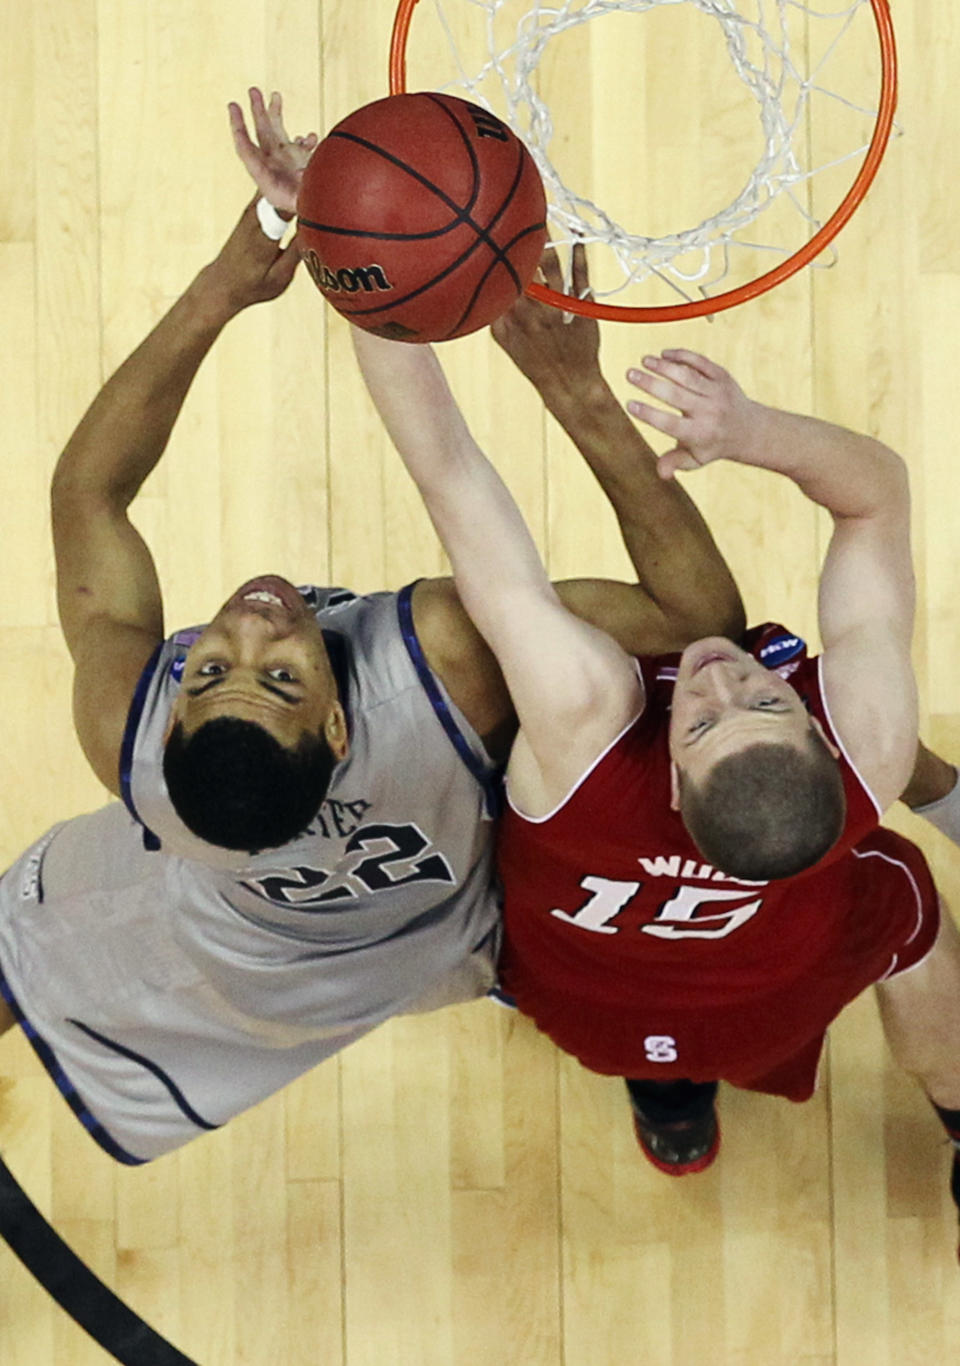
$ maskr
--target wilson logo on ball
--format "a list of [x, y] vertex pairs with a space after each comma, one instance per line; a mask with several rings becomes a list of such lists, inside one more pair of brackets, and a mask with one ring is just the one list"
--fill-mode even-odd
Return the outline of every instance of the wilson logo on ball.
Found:
[[321, 261], [315, 251], [309, 250], [302, 255], [308, 270], [318, 288], [325, 292], [344, 293], [357, 293], [361, 291], [368, 293], [392, 291], [394, 287], [388, 279], [382, 267], [376, 264], [352, 268], [343, 268], [335, 273]]

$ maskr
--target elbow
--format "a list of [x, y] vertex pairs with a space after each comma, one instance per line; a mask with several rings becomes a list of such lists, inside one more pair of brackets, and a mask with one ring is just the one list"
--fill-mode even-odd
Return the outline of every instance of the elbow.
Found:
[[50, 491], [50, 510], [55, 534], [59, 526], [84, 515], [84, 506], [89, 503], [90, 494], [84, 480], [63, 463], [62, 457], [53, 476]]
[[879, 442], [874, 442], [874, 448], [876, 453], [878, 478], [875, 486], [878, 499], [882, 501], [882, 511], [905, 511], [909, 516], [910, 502], [910, 486], [909, 469], [905, 460], [895, 451]]
[[89, 497], [91, 482], [82, 464], [68, 446], [61, 454], [55, 467], [51, 482], [50, 491], [51, 506], [54, 512], [65, 507], [72, 507], [85, 498]]
[[846, 482], [846, 487], [838, 490], [834, 498], [815, 498], [827, 507], [836, 524], [847, 521], [882, 522], [890, 526], [909, 525], [911, 501], [909, 470], [903, 458], [890, 448], [873, 438], [863, 437], [859, 461]]
[[105, 495], [102, 491], [92, 490], [75, 479], [54, 480], [51, 487], [50, 506], [51, 527], [55, 554], [58, 560], [82, 531], [86, 535], [92, 527], [107, 524], [113, 527], [127, 517], [127, 504]]
[[108, 511], [113, 515], [124, 514], [138, 491], [138, 486], [108, 480], [92, 473], [76, 460], [68, 458], [68, 452], [64, 452], [55, 468], [50, 487], [50, 507], [53, 520], [88, 515], [91, 510]]
[[894, 464], [894, 476], [898, 490], [898, 496], [909, 511], [911, 498], [909, 469], [904, 459], [892, 451], [891, 454]]

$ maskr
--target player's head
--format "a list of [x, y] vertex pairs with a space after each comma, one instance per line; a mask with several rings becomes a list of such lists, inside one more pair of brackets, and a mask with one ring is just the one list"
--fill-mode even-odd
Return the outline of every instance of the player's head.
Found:
[[837, 753], [790, 684], [728, 640], [718, 637], [697, 641], [683, 652], [674, 691], [670, 729], [674, 808], [679, 809], [689, 833], [706, 860], [731, 875], [756, 882], [789, 877], [820, 861], [841, 835], [845, 817], [845, 797]]
[[336, 764], [346, 756], [348, 745], [346, 721], [320, 626], [296, 589], [285, 580], [272, 576], [249, 581], [230, 597], [190, 649], [185, 661], [180, 693], [174, 705], [164, 755], [164, 775], [172, 803], [187, 827], [208, 842], [229, 848], [250, 850], [278, 847], [298, 835], [317, 814]]

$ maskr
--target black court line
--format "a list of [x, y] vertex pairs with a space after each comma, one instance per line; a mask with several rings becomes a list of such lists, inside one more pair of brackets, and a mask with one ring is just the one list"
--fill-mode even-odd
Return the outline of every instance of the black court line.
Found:
[[183, 1354], [139, 1317], [87, 1267], [46, 1220], [22, 1189], [0, 1157], [0, 1235], [23, 1264], [66, 1313], [108, 1353], [125, 1366], [199, 1366], [196, 1362]]

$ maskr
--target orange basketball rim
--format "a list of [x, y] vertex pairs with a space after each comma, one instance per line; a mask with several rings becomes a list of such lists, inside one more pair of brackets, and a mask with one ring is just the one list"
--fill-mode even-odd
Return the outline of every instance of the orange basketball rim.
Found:
[[[839, 233], [861, 203], [875, 178], [889, 141], [893, 125], [898, 89], [897, 52], [889, 0], [869, 0], [876, 28], [881, 60], [881, 87], [874, 131], [857, 175], [834, 212], [803, 245], [774, 268], [737, 287], [708, 298], [655, 307], [631, 307], [580, 299], [531, 282], [526, 291], [531, 297], [565, 311], [601, 319], [626, 322], [665, 322], [716, 314], [756, 298], [779, 285], [815, 260]], [[399, 0], [391, 41], [389, 70], [391, 94], [406, 93], [406, 54], [412, 18], [419, 0]]]

